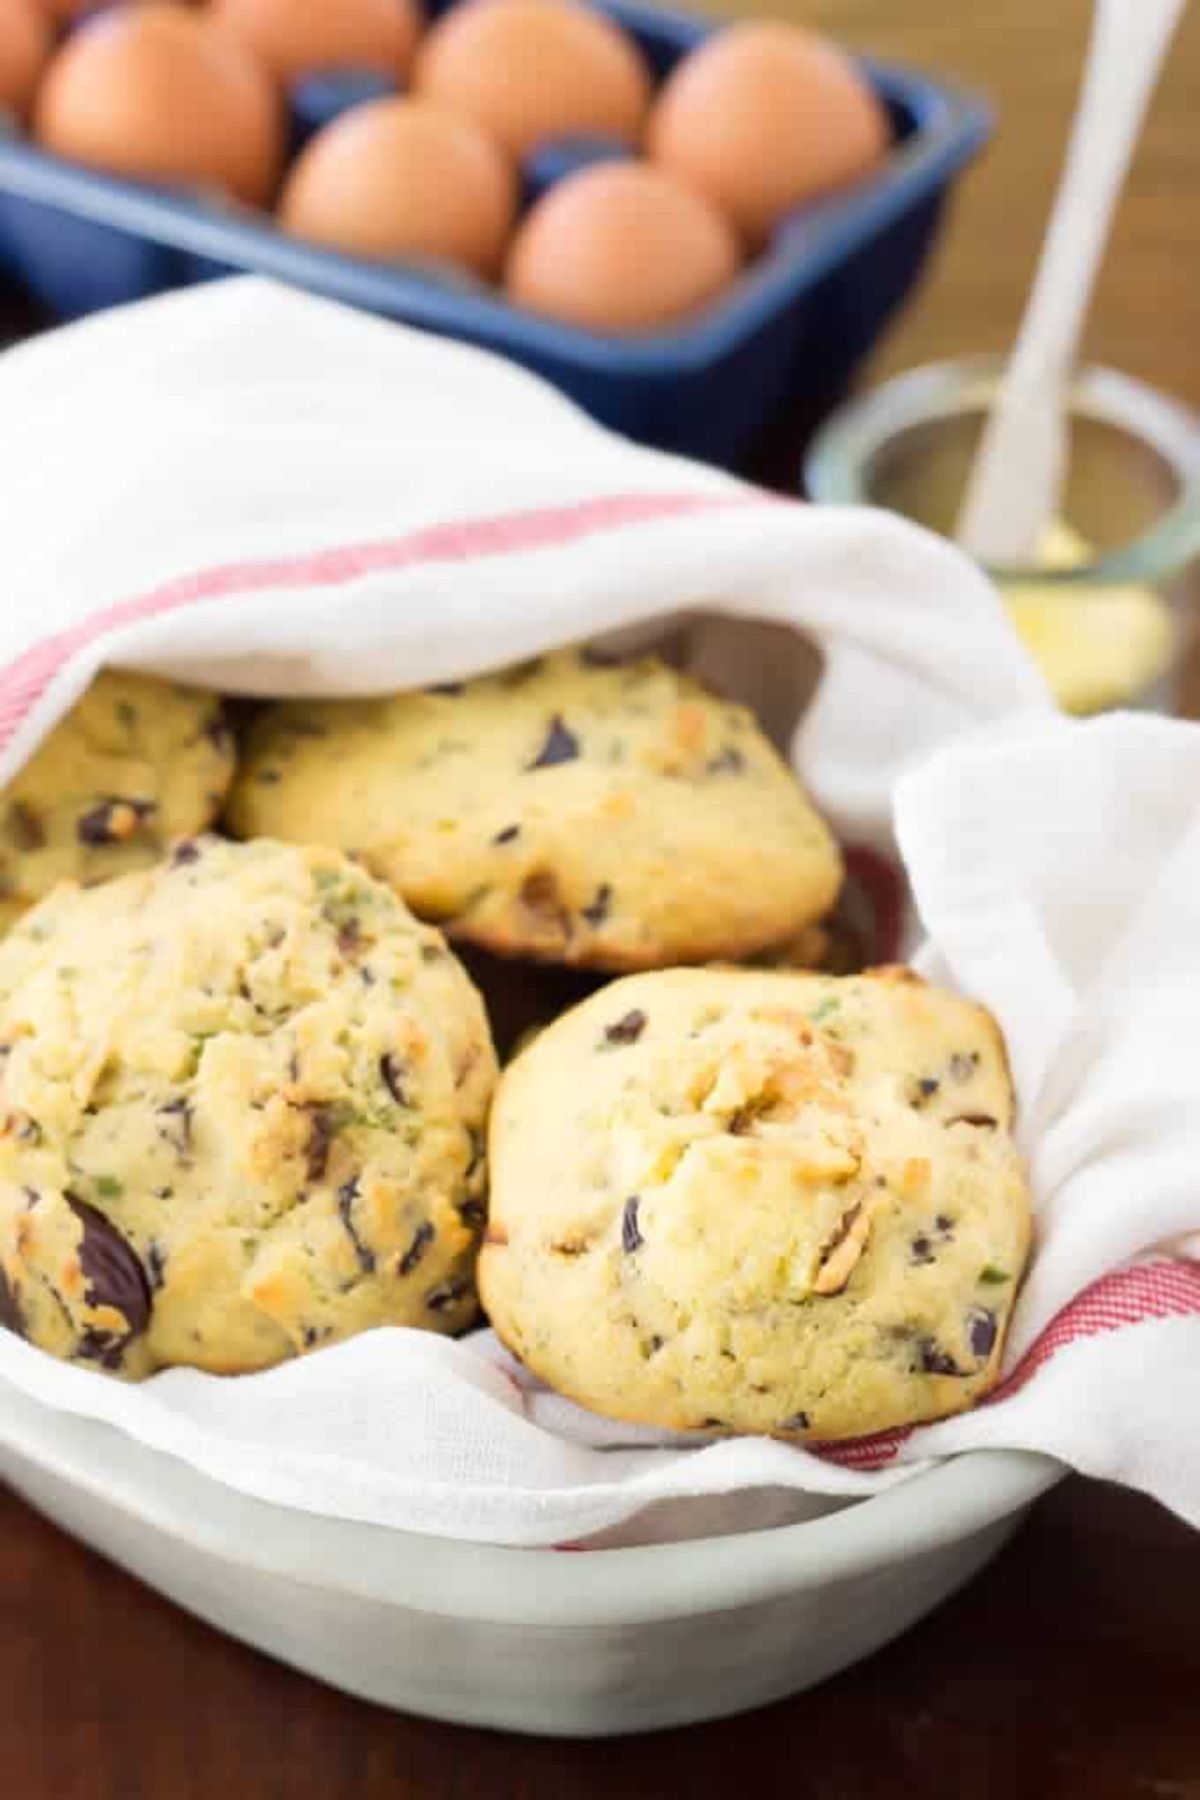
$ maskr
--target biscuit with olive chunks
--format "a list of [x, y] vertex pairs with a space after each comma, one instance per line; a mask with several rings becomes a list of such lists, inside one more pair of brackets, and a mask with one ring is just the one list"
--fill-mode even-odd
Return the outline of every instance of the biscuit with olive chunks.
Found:
[[616, 971], [748, 956], [792, 937], [828, 911], [842, 883], [842, 865], [835, 842], [793, 775], [744, 707], [731, 704], [653, 657], [614, 665], [568, 650], [500, 674], [442, 688], [373, 700], [288, 702], [270, 710], [254, 731], [229, 814], [235, 833], [337, 843], [394, 886], [418, 915], [442, 923], [449, 936], [502, 955]]
[[475, 1316], [474, 1262], [484, 1214], [484, 1124], [497, 1071], [481, 1000], [438, 932], [415, 921], [394, 892], [338, 853], [259, 842], [238, 846], [210, 838], [181, 842], [169, 863], [89, 890], [63, 885], [0, 941], [0, 1321], [55, 1355], [134, 1378], [174, 1364], [221, 1372], [255, 1371], [374, 1326], [401, 1325], [456, 1332]]
[[1012, 1138], [1013, 1100], [1000, 1033], [984, 1010], [898, 971], [845, 978], [738, 970], [675, 970], [626, 978], [601, 990], [540, 1034], [503, 1075], [492, 1114], [490, 1215], [479, 1267], [481, 1298], [500, 1337], [544, 1381], [585, 1407], [618, 1419], [672, 1429], [841, 1439], [958, 1412], [993, 1387], [1031, 1231], [1026, 1177]]
[[137, 673], [104, 670], [0, 796], [0, 933], [63, 880], [95, 884], [153, 864], [174, 839], [202, 832], [217, 818], [234, 774], [234, 743], [218, 696]]

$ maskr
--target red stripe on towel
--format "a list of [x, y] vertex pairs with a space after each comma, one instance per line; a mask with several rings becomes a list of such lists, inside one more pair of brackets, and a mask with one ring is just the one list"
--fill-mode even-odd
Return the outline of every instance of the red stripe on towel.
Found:
[[[1200, 1315], [1200, 1263], [1182, 1258], [1165, 1258], [1106, 1274], [1076, 1296], [1047, 1326], [1006, 1379], [983, 1404], [999, 1404], [1021, 1390], [1046, 1363], [1067, 1346], [1081, 1340], [1157, 1320]], [[888, 1465], [918, 1428], [907, 1427], [859, 1438], [810, 1448], [824, 1459], [847, 1468], [870, 1472]]]
[[44, 639], [0, 669], [0, 751], [55, 679], [76, 654], [110, 631], [203, 602], [282, 589], [343, 586], [368, 575], [428, 564], [446, 564], [546, 549], [600, 533], [692, 514], [748, 506], [779, 505], [778, 500], [749, 491], [735, 495], [618, 494], [565, 505], [475, 520], [442, 522], [393, 540], [334, 547], [293, 556], [223, 565], [175, 578], [150, 591], [104, 608], [73, 626]]
[[[1071, 1343], [1156, 1320], [1200, 1315], [1200, 1262], [1180, 1258], [1162, 1259], [1109, 1273], [1084, 1290], [1051, 1321], [1008, 1377], [983, 1404], [996, 1404], [1018, 1392], [1057, 1353]], [[842, 1442], [807, 1446], [813, 1453], [844, 1468], [869, 1473], [885, 1468], [920, 1428], [906, 1427]], [[590, 1548], [587, 1544], [571, 1543], [555, 1547], [561, 1550], [578, 1551]]]

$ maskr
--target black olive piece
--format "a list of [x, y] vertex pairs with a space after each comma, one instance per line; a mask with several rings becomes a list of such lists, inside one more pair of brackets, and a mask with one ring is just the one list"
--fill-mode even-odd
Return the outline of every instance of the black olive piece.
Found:
[[[146, 1329], [153, 1308], [145, 1270], [132, 1248], [107, 1217], [96, 1208], [71, 1193], [64, 1197], [82, 1228], [78, 1256], [86, 1287], [88, 1305], [113, 1309], [122, 1315], [128, 1329], [122, 1334], [97, 1334], [115, 1339], [115, 1348], [118, 1353], [123, 1344]], [[103, 1360], [103, 1354], [97, 1349], [96, 1360]]]
[[330, 1109], [322, 1106], [314, 1106], [309, 1109], [310, 1115], [310, 1129], [306, 1152], [306, 1176], [309, 1181], [319, 1181], [326, 1172], [331, 1144], [335, 1134], [335, 1124]]
[[[157, 810], [154, 802], [114, 798], [101, 803], [79, 818], [76, 824], [76, 834], [80, 842], [90, 847], [98, 847], [126, 841], [141, 824]], [[127, 824], [124, 817], [128, 812], [133, 815], [132, 824]]]
[[919, 1347], [919, 1366], [922, 1373], [959, 1377], [968, 1372], [960, 1368], [951, 1355], [931, 1339], [923, 1339]]
[[634, 1044], [641, 1036], [647, 1023], [647, 1015], [640, 1009], [634, 1009], [604, 1029], [604, 1041], [608, 1044], [616, 1046]]
[[599, 927], [607, 919], [610, 910], [612, 891], [610, 884], [604, 883], [598, 888], [594, 898], [587, 906], [581, 909], [581, 916], [590, 926]]
[[409, 1247], [400, 1260], [398, 1267], [400, 1276], [407, 1276], [416, 1268], [425, 1255], [435, 1236], [434, 1226], [428, 1221], [424, 1221], [417, 1229]]
[[994, 1348], [997, 1335], [997, 1322], [995, 1316], [990, 1310], [980, 1308], [971, 1310], [967, 1318], [968, 1336], [972, 1352], [981, 1359], [986, 1359]]
[[428, 1310], [439, 1314], [449, 1310], [471, 1290], [470, 1278], [460, 1277], [441, 1284], [430, 1291], [425, 1297], [425, 1304]]
[[351, 1178], [338, 1191], [338, 1206], [339, 1216], [353, 1247], [360, 1269], [365, 1273], [372, 1273], [376, 1267], [375, 1254], [359, 1235], [353, 1216], [353, 1208], [360, 1192], [358, 1178]]
[[379, 1069], [381, 1080], [395, 1104], [402, 1107], [407, 1106], [408, 1102], [403, 1075], [403, 1067], [399, 1059], [390, 1053], [386, 1053], [380, 1058]]
[[577, 759], [581, 753], [578, 739], [565, 725], [561, 715], [554, 715], [550, 722], [545, 740], [537, 755], [527, 766], [530, 771], [558, 765]]
[[23, 1315], [20, 1310], [14, 1290], [2, 1269], [0, 1269], [0, 1325], [22, 1338], [25, 1334]]

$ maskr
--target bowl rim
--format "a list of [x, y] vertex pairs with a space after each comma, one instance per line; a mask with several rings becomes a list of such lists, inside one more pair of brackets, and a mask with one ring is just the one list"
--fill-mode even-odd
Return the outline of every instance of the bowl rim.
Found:
[[570, 1554], [457, 1540], [313, 1514], [238, 1493], [166, 1453], [145, 1447], [110, 1425], [57, 1412], [0, 1383], [0, 1458], [26, 1464], [177, 1543], [241, 1570], [403, 1611], [505, 1626], [582, 1629], [633, 1625], [705, 1616], [868, 1577], [892, 1564], [938, 1552], [1026, 1508], [1067, 1473], [1063, 1465], [1037, 1452], [986, 1449], [961, 1454], [814, 1520], [737, 1535]]

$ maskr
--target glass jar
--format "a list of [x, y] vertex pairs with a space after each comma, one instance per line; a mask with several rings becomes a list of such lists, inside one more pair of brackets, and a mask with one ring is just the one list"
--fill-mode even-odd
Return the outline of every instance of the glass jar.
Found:
[[[1200, 671], [1191, 667], [1200, 584], [1195, 565], [1200, 552], [1200, 424], [1185, 408], [1130, 377], [1095, 366], [1080, 371], [1070, 397], [1068, 463], [1061, 518], [1035, 567], [989, 571], [1011, 602], [1018, 628], [1064, 706], [1082, 714], [1118, 704], [1200, 712]], [[979, 357], [920, 368], [852, 400], [832, 416], [813, 441], [803, 470], [808, 495], [821, 503], [877, 505], [894, 510], [947, 536], [952, 534], [972, 461], [1002, 367], [999, 359]]]

